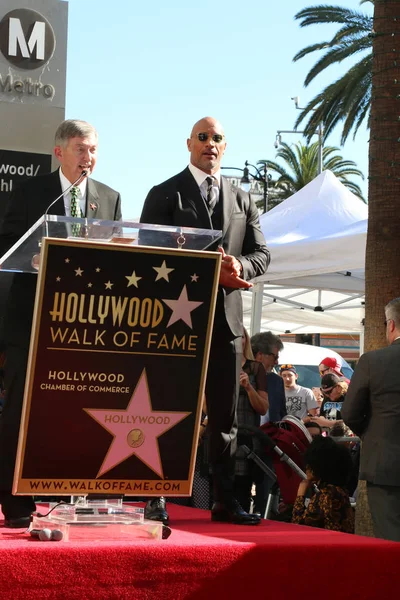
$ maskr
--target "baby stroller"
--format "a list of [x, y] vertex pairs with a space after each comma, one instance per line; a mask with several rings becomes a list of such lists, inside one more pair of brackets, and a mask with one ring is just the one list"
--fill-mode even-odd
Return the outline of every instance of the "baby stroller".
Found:
[[302, 479], [306, 479], [304, 459], [304, 453], [312, 441], [312, 437], [302, 422], [294, 416], [287, 415], [278, 423], [266, 423], [260, 428], [247, 426], [243, 428], [257, 438], [262, 445], [264, 452], [273, 458], [275, 472], [270, 469], [258, 455], [245, 446], [242, 447], [247, 454], [247, 458], [255, 461], [258, 466], [274, 483], [269, 496], [265, 514], [265, 519], [270, 515], [274, 498], [279, 489], [283, 503], [287, 505], [293, 505], [297, 495], [298, 485]]

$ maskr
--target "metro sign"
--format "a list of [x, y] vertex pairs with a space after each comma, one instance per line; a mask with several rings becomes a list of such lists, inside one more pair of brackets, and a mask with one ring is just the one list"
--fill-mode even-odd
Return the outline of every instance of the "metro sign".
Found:
[[54, 53], [55, 47], [55, 37], [53, 29], [45, 17], [36, 11], [29, 9], [16, 9], [6, 14], [0, 22], [0, 50], [7, 60], [16, 67], [24, 70], [40, 68], [48, 62]]

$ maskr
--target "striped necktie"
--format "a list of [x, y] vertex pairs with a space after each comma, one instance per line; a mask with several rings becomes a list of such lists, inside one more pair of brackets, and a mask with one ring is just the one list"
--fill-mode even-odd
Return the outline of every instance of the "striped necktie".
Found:
[[217, 186], [217, 181], [215, 177], [210, 176], [206, 178], [207, 184], [207, 190], [206, 201], [208, 208], [210, 216], [213, 214], [217, 201], [217, 192], [214, 186]]

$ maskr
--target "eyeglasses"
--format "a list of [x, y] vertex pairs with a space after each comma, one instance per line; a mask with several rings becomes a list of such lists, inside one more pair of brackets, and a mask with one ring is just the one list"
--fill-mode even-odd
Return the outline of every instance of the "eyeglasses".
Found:
[[321, 388], [322, 393], [326, 395], [328, 395], [338, 386], [336, 385], [329, 388], [327, 388], [325, 389]]
[[281, 372], [283, 370], [291, 369], [295, 368], [294, 365], [290, 364], [282, 364], [280, 367]]
[[384, 326], [386, 327], [390, 320], [391, 321], [394, 319], [388, 319], [384, 321]]
[[329, 371], [329, 368], [327, 368], [323, 370], [320, 369], [319, 371], [320, 375], [322, 375], [328, 371]]
[[196, 134], [196, 136], [200, 142], [206, 142], [210, 138], [216, 143], [221, 143], [224, 138], [224, 135], [220, 134], [212, 134], [212, 135], [205, 132], [201, 132], [201, 133]]
[[275, 361], [278, 361], [279, 359], [279, 353], [277, 354], [272, 353], [268, 353], [265, 355], [274, 357]]

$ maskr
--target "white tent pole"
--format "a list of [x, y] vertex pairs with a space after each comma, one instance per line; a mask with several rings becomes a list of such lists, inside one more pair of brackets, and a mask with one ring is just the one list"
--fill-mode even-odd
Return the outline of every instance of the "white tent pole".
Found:
[[264, 284], [261, 282], [255, 284], [252, 290], [252, 304], [251, 311], [250, 332], [250, 336], [252, 336], [256, 333], [260, 332], [261, 326], [262, 309], [263, 299], [263, 294]]

